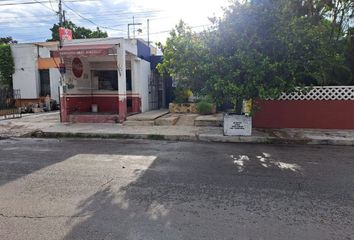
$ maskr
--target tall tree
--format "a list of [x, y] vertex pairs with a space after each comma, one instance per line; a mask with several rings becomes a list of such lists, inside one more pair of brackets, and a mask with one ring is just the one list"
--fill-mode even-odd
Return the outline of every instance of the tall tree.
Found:
[[[108, 36], [107, 32], [103, 31], [98, 27], [94, 30], [89, 29], [84, 27], [80, 27], [70, 21], [66, 21], [63, 23], [63, 27], [67, 28], [72, 30], [73, 34], [73, 39], [77, 39], [96, 38], [104, 38], [108, 37]], [[52, 38], [47, 40], [50, 41], [59, 41], [59, 26], [58, 24], [54, 24], [52, 28], [50, 29], [52, 33]]]
[[192, 31], [190, 27], [181, 20], [177, 26], [170, 32], [170, 36], [167, 40], [165, 45], [160, 45], [163, 51], [164, 59], [163, 63], [158, 65], [158, 69], [160, 73], [166, 72], [178, 81], [179, 86], [189, 88], [197, 92], [203, 87], [205, 79], [207, 76], [208, 63], [207, 59], [208, 51], [203, 40], [203, 34], [197, 34]]

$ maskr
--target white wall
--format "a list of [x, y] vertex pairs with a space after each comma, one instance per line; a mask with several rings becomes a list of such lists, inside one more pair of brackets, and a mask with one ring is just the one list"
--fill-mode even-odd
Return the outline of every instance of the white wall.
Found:
[[50, 50], [48, 48], [40, 46], [36, 46], [38, 47], [38, 53], [40, 58], [50, 58]]
[[39, 84], [39, 75], [37, 65], [37, 56], [38, 54], [36, 45], [31, 44], [17, 44], [11, 46], [13, 58], [14, 58], [15, 69], [15, 73], [13, 75], [13, 89], [20, 89], [21, 93], [21, 98], [25, 99], [38, 98], [40, 85]]
[[144, 60], [140, 60], [139, 64], [140, 66], [140, 70], [138, 74], [139, 93], [141, 97], [141, 106], [142, 112], [148, 111], [149, 109], [149, 79], [151, 74], [150, 63]]
[[59, 102], [59, 97], [58, 88], [60, 85], [60, 78], [61, 76], [58, 68], [51, 68], [49, 69], [50, 79], [50, 89], [51, 99], [53, 99], [57, 101], [58, 104]]
[[[37, 63], [38, 57], [38, 53], [41, 58], [50, 58], [50, 51], [48, 48], [34, 45], [35, 44], [17, 44], [11, 46], [12, 52], [14, 58], [15, 68], [15, 72], [13, 76], [13, 89], [20, 89], [21, 93], [21, 98], [26, 99], [33, 99], [39, 97], [40, 89], [39, 73]], [[58, 90], [60, 78], [60, 71], [56, 68], [49, 69], [50, 76], [51, 98], [59, 102]]]

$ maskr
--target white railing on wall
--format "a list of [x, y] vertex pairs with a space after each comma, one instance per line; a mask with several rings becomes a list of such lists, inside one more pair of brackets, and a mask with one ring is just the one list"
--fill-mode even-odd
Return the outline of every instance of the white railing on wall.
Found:
[[309, 90], [301, 92], [296, 92], [290, 93], [288, 94], [284, 93], [280, 96], [278, 100], [354, 100], [354, 86], [326, 86], [322, 87], [313, 87]]

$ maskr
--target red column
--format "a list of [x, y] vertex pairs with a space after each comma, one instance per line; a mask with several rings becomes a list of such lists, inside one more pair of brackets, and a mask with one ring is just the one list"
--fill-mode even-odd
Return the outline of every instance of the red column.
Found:
[[118, 108], [119, 114], [119, 122], [121, 123], [125, 121], [127, 116], [127, 104], [125, 95], [124, 97], [119, 96], [119, 110]]
[[61, 100], [60, 103], [60, 107], [61, 121], [64, 122], [68, 122], [69, 120], [67, 105], [67, 98], [65, 97], [61, 97], [60, 100]]

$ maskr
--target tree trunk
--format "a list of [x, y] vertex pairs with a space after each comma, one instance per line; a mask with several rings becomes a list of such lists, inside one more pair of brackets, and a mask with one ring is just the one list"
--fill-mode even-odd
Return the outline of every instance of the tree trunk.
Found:
[[238, 115], [242, 115], [243, 100], [242, 99], [238, 99], [236, 105], [236, 110], [235, 108], [236, 111], [237, 116]]

